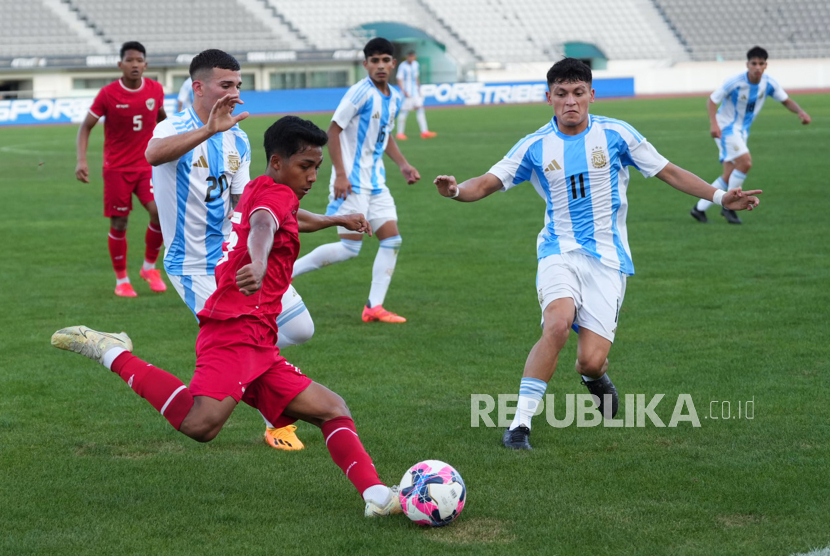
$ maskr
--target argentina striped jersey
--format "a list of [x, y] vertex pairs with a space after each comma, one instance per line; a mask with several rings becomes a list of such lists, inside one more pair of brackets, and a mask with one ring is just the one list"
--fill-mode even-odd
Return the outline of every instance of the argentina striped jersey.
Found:
[[725, 81], [723, 85], [711, 94], [710, 98], [715, 105], [721, 103], [716, 116], [723, 137], [735, 133], [748, 137], [750, 126], [761, 109], [765, 100], [769, 96], [780, 102], [788, 100], [788, 95], [774, 79], [764, 74], [757, 85], [749, 82], [746, 71]]
[[538, 259], [579, 249], [599, 259], [601, 263], [629, 275], [635, 274], [627, 236], [626, 219], [628, 206], [626, 193], [629, 180], [628, 166], [634, 166], [646, 177], [654, 176], [669, 163], [633, 127], [622, 121], [589, 114], [588, 128], [574, 137], [560, 133], [555, 118], [536, 132], [522, 139], [488, 172], [500, 178], [504, 192], [525, 181], [529, 181], [546, 203], [544, 226], [538, 237], [537, 246]]
[[419, 72], [419, 63], [416, 61], [411, 62], [405, 61], [400, 64], [396, 75], [398, 84], [402, 91], [411, 97], [419, 96], [418, 84]]
[[[386, 175], [383, 160], [383, 155], [393, 129], [396, 118], [402, 103], [402, 96], [395, 88], [390, 86], [390, 96], [384, 96], [368, 76], [349, 88], [331, 119], [343, 129], [340, 135], [342, 161], [354, 193], [368, 192], [374, 195], [380, 193], [387, 188], [385, 180]], [[332, 172], [331, 187], [332, 192], [336, 173]]]
[[[250, 179], [249, 173], [251, 148], [246, 134], [236, 124], [228, 131], [216, 134], [178, 159], [153, 168], [153, 187], [166, 250], [163, 264], [167, 273], [173, 275], [213, 275], [216, 262], [222, 257], [222, 245], [231, 228], [230, 217], [232, 213], [230, 194], [241, 195]], [[191, 108], [171, 116], [156, 126], [153, 138], [165, 138], [203, 127], [202, 122]]]

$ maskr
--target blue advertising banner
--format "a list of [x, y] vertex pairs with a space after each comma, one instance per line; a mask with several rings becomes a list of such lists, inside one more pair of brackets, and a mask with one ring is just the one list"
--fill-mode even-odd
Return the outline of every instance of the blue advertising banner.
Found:
[[[424, 84], [420, 87], [425, 106], [471, 106], [544, 102], [547, 85], [542, 82], [492, 83], [461, 83]], [[266, 91], [246, 91], [242, 93], [243, 108], [253, 115], [316, 112], [333, 112], [348, 88], [327, 88]], [[85, 117], [94, 97], [77, 98], [4, 100], [0, 101], [0, 125], [14, 125], [80, 123]], [[593, 84], [597, 98], [634, 97], [634, 78], [629, 78], [595, 79]], [[176, 105], [175, 94], [165, 98], [164, 106], [167, 113], [173, 113]]]

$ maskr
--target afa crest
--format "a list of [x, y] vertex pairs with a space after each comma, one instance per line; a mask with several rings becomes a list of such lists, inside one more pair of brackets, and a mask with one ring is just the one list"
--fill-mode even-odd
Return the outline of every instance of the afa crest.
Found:
[[151, 98], [146, 100], [146, 106], [148, 110], [153, 110], [155, 106], [155, 99]]
[[235, 152], [228, 153], [227, 163], [228, 161], [228, 168], [231, 173], [236, 173], [241, 165], [241, 160], [239, 154]]
[[592, 152], [591, 160], [592, 164], [595, 169], [599, 169], [604, 168], [607, 164], [607, 160], [606, 155], [602, 147], [596, 147]]

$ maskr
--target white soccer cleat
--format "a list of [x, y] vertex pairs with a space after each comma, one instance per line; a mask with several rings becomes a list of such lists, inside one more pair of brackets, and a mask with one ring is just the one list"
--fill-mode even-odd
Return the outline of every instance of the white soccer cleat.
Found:
[[120, 347], [132, 353], [133, 346], [132, 341], [126, 333], [115, 334], [96, 331], [84, 326], [73, 326], [56, 331], [52, 336], [51, 344], [57, 348], [78, 353], [103, 364], [104, 355], [110, 348]]
[[372, 501], [366, 501], [364, 516], [368, 518], [380, 517], [402, 513], [399, 491], [398, 485], [389, 487], [391, 492], [390, 500], [383, 506], [381, 506]]

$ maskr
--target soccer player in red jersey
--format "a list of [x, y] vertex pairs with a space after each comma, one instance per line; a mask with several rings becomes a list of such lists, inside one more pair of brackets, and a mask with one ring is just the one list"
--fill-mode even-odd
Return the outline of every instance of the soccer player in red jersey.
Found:
[[[132, 343], [127, 335], [98, 332], [82, 326], [61, 329], [52, 336], [52, 346], [80, 353], [110, 368], [164, 416], [180, 432], [200, 442], [209, 442], [218, 434], [240, 400], [259, 410], [269, 422], [281, 427], [300, 419], [320, 427], [332, 458], [364, 498], [367, 518], [401, 512], [396, 490], [383, 484], [360, 440], [346, 404], [340, 396], [310, 379], [279, 355], [276, 318], [281, 311], [281, 297], [290, 284], [292, 269], [300, 248], [298, 233], [304, 226], [297, 221], [299, 202], [311, 188], [323, 159], [322, 147], [328, 142], [326, 133], [309, 121], [288, 115], [271, 126], [265, 133], [265, 149], [268, 162], [267, 174], [249, 182], [233, 215], [233, 228], [215, 273], [217, 288], [199, 313], [200, 329], [196, 344], [196, 368], [189, 389], [174, 376], [132, 355]], [[364, 219], [360, 232], [370, 231]]]
[[139, 275], [149, 283], [151, 291], [164, 292], [166, 286], [155, 266], [162, 244], [162, 235], [151, 183], [152, 169], [143, 155], [156, 124], [167, 117], [163, 107], [164, 93], [161, 83], [142, 77], [147, 65], [145, 48], [140, 43], [133, 41], [122, 44], [118, 66], [123, 72], [122, 77], [100, 90], [79, 130], [76, 141], [77, 161], [75, 176], [80, 182], [89, 183], [89, 170], [86, 158], [90, 133], [101, 117], [106, 116], [104, 123], [104, 215], [112, 220], [108, 244], [116, 279], [115, 295], [132, 298], [137, 295], [128, 278], [126, 260], [127, 248], [126, 231], [134, 193], [149, 213], [150, 220], [145, 237], [145, 260]]

